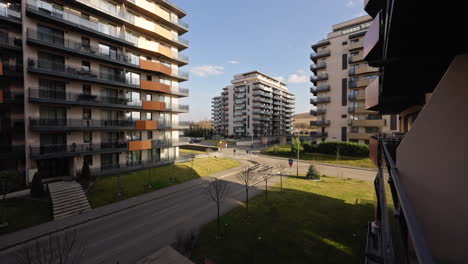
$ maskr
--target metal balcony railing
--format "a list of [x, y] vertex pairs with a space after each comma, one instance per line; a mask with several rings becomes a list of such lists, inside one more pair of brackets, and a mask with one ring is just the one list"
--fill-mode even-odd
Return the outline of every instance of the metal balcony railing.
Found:
[[312, 121], [310, 122], [310, 126], [320, 126], [318, 127], [325, 126], [329, 126], [330, 124], [330, 120], [320, 120], [316, 121]]
[[81, 130], [104, 129], [136, 129], [136, 121], [130, 120], [94, 120], [72, 119], [59, 119], [37, 118], [30, 118], [30, 126], [32, 130]]
[[20, 49], [22, 49], [22, 39], [18, 37], [15, 37], [9, 36], [5, 34], [1, 34], [0, 37], [0, 44], [6, 46], [13, 48]]
[[37, 145], [30, 145], [30, 154], [32, 158], [44, 158], [60, 156], [72, 156], [81, 155], [85, 153], [97, 153], [107, 151], [128, 151], [128, 142], [104, 142], [102, 143], [96, 143], [74, 144], [59, 144]]

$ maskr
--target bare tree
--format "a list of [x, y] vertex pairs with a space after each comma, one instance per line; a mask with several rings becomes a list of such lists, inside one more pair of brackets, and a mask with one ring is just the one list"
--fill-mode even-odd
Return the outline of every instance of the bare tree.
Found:
[[246, 196], [245, 200], [246, 206], [246, 216], [248, 216], [249, 196], [249, 188], [254, 184], [257, 177], [257, 176], [250, 167], [246, 169], [242, 170], [240, 174], [237, 175], [237, 179], [245, 186], [245, 192]]
[[228, 182], [220, 180], [216, 178], [214, 180], [209, 182], [207, 190], [208, 193], [210, 198], [216, 203], [217, 207], [217, 223], [218, 237], [221, 237], [220, 226], [220, 206], [223, 200], [228, 196], [229, 190]]
[[16, 254], [17, 263], [24, 264], [76, 264], [80, 263], [86, 248], [86, 243], [80, 242], [78, 239], [76, 230], [65, 233], [61, 235], [57, 233], [52, 234], [46, 239], [40, 242], [40, 239], [24, 244], [23, 246]]
[[272, 168], [270, 166], [268, 169], [262, 170], [261, 175], [265, 183], [265, 189], [266, 201], [268, 198], [268, 181], [271, 177]]

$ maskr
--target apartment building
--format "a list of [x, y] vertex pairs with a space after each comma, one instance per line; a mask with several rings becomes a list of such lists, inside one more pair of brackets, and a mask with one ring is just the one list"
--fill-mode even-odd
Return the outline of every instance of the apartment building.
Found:
[[[364, 38], [364, 59], [373, 67], [380, 67], [381, 74], [367, 86], [365, 95], [366, 109], [376, 111], [382, 114], [398, 114], [399, 133], [381, 134], [371, 140], [370, 155], [379, 168], [375, 183], [377, 202], [375, 217], [369, 226], [366, 254], [366, 263], [466, 263], [468, 259], [467, 244], [468, 200], [465, 194], [468, 187], [466, 164], [468, 160], [468, 121], [468, 94], [466, 74], [468, 70], [468, 48], [461, 33], [466, 27], [466, 2], [432, 4], [401, 0], [368, 0], [364, 2], [366, 12], [374, 19]], [[443, 17], [442, 21], [433, 17]]]
[[310, 57], [313, 62], [310, 67], [312, 72], [311, 81], [313, 85], [311, 89], [312, 96], [311, 103], [313, 107], [311, 114], [318, 117], [316, 121], [312, 121], [311, 125], [317, 127], [318, 131], [312, 134], [319, 142], [328, 141], [347, 141], [368, 144], [371, 136], [380, 131], [396, 131], [398, 126], [396, 115], [390, 116], [383, 116], [376, 112], [365, 109], [365, 87], [378, 76], [379, 68], [369, 66], [363, 57], [363, 38], [372, 20], [370, 16], [364, 16], [334, 25], [326, 38], [311, 46], [313, 50]]
[[292, 125], [294, 109], [294, 95], [288, 91], [287, 85], [267, 75], [257, 71], [247, 73], [235, 75], [231, 85], [224, 88], [220, 96], [214, 97], [212, 103], [212, 110], [214, 126], [214, 133], [224, 136], [230, 136], [241, 137], [252, 136], [256, 137], [265, 136], [277, 136], [290, 135], [292, 132]]
[[30, 179], [37, 171], [44, 177], [76, 176], [86, 161], [94, 173], [103, 175], [171, 163], [178, 156], [179, 130], [185, 128], [179, 122], [179, 114], [188, 112], [188, 106], [179, 103], [179, 99], [189, 95], [189, 90], [180, 85], [188, 79], [188, 74], [178, 68], [188, 64], [188, 57], [180, 53], [188, 47], [188, 41], [181, 37], [189, 28], [181, 19], [187, 14], [167, 0], [148, 1], [144, 0], [113, 1], [101, 0], [77, 0], [71, 1], [27, 0], [17, 1], [11, 0], [0, 3], [0, 57], [0, 106], [5, 110], [0, 113], [1, 125], [0, 169], [8, 168], [23, 171]]

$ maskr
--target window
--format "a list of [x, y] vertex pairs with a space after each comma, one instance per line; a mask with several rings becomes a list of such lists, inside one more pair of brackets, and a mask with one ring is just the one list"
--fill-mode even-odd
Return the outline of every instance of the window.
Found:
[[341, 141], [347, 141], [347, 127], [342, 127], [341, 130]]
[[379, 114], [368, 114], [366, 117], [367, 120], [381, 120], [382, 118], [383, 117]]
[[92, 143], [92, 132], [83, 132], [83, 142], [86, 143]]
[[358, 143], [358, 140], [356, 139], [350, 139], [349, 141], [354, 143]]
[[342, 68], [343, 70], [347, 69], [348, 63], [347, 54], [343, 54], [342, 57]]
[[85, 155], [83, 159], [83, 162], [88, 164], [88, 166], [92, 166], [93, 164], [93, 160], [92, 155]]
[[126, 113], [125, 111], [125, 116], [127, 120], [141, 120], [140, 117], [140, 112], [133, 112], [127, 111]]
[[350, 43], [356, 43], [360, 40], [358, 39], [352, 39], [351, 38]]
[[347, 104], [347, 78], [343, 78], [342, 81], [342, 106], [346, 106]]
[[90, 70], [90, 62], [88, 61], [82, 61], [82, 71], [85, 72], [90, 72], [91, 68]]
[[91, 120], [92, 116], [92, 114], [91, 109], [87, 108], [83, 108], [83, 119], [86, 120]]
[[44, 41], [48, 43], [53, 44], [63, 45], [64, 43], [64, 32], [60, 30], [55, 29], [45, 26], [41, 25], [37, 25], [37, 35], [38, 39]]
[[87, 95], [91, 95], [91, 85], [85, 84], [82, 86], [83, 94]]
[[146, 80], [148, 81], [152, 81], [152, 76], [150, 75], [146, 75]]
[[126, 72], [125, 74], [126, 82], [129, 84], [136, 85], [140, 85], [140, 74], [132, 72]]
[[137, 141], [141, 140], [141, 131], [130, 131], [132, 132], [127, 132], [127, 140]]
[[86, 37], [82, 37], [81, 40], [81, 44], [83, 48], [90, 48], [90, 39]]
[[128, 53], [128, 58], [129, 62], [135, 65], [139, 65], [140, 57], [137, 55], [132, 53]]
[[393, 130], [397, 130], [397, 115], [391, 115], [390, 118], [390, 129]]
[[370, 144], [369, 140], [364, 140], [364, 143], [368, 145]]
[[149, 61], [152, 61], [152, 58], [149, 56], [148, 56], [145, 58]]
[[146, 112], [146, 120], [153, 120], [153, 119], [152, 116], [153, 118], [153, 113], [152, 112], [148, 112], [147, 114]]
[[351, 57], [359, 55], [359, 52], [354, 52], [350, 53], [350, 56], [353, 56]]
[[345, 115], [340, 116], [343, 118], [347, 118], [347, 117], [346, 113]]
[[116, 59], [117, 57], [117, 48], [112, 46], [107, 45], [102, 43], [99, 43], [99, 54], [110, 58], [112, 59]]
[[343, 46], [347, 45], [347, 41], [345, 41], [343, 42], [342, 43]]
[[147, 131], [147, 139], [153, 139], [153, 131]]
[[358, 127], [351, 127], [351, 131], [349, 132], [354, 133], [358, 133], [359, 131]]

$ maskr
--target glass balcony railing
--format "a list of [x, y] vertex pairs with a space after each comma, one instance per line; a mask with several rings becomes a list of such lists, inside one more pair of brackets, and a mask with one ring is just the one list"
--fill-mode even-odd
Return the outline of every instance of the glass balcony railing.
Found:
[[111, 151], [124, 151], [128, 150], [128, 142], [105, 142], [101, 143], [69, 144], [56, 144], [34, 145], [30, 145], [30, 154], [32, 158], [43, 158], [59, 156], [72, 156], [81, 155], [85, 153], [89, 153]]
[[2, 17], [11, 18], [20, 21], [22, 16], [21, 15], [21, 10], [16, 10], [6, 6], [0, 5], [0, 17]]
[[61, 119], [39, 118], [30, 118], [30, 125], [32, 130], [52, 130], [56, 129], [61, 130], [81, 130], [104, 129], [136, 129], [136, 121], [130, 120], [95, 120], [73, 119]]

